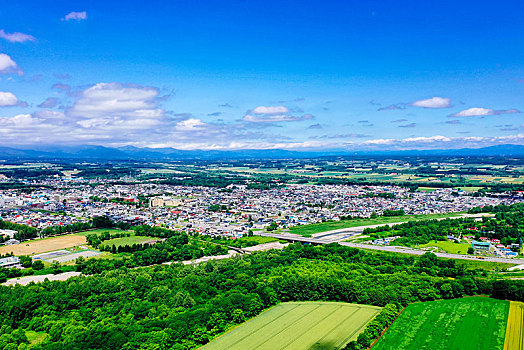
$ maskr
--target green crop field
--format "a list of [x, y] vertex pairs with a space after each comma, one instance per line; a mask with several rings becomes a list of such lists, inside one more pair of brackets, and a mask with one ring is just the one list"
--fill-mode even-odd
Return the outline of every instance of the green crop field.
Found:
[[356, 339], [368, 322], [380, 312], [380, 308], [375, 306], [328, 302], [292, 302], [290, 303], [282, 303], [268, 310], [219, 337], [200, 349], [205, 350], [243, 350], [248, 349], [269, 350], [314, 349], [318, 350], [339, 349], [352, 340]]
[[458, 217], [461, 213], [447, 213], [443, 214], [433, 214], [409, 215], [390, 217], [380, 217], [373, 219], [358, 219], [329, 222], [295, 226], [289, 229], [290, 233], [305, 235], [309, 235], [332, 230], [370, 225], [391, 224], [400, 223], [408, 221], [414, 221], [454, 217]]
[[372, 350], [430, 349], [434, 350], [455, 349], [465, 350], [482, 349], [503, 350], [509, 308], [510, 302], [482, 297], [469, 297], [467, 298], [410, 304], [374, 346]]

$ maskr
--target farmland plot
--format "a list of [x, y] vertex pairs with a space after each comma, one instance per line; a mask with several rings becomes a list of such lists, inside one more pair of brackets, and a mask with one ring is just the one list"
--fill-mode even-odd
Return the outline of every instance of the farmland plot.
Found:
[[328, 302], [294, 302], [280, 304], [266, 311], [229, 332], [217, 338], [202, 348], [202, 350], [243, 350], [247, 349], [268, 350], [315, 349], [319, 350], [340, 349], [351, 340], [355, 340], [369, 321], [373, 319], [380, 311], [379, 307], [363, 305]]
[[449, 349], [472, 350], [484, 349], [497, 350], [503, 350], [509, 305], [508, 301], [499, 300], [482, 297], [470, 297], [466, 298], [410, 304], [379, 340], [372, 350], [401, 350], [405, 349], [414, 350], [424, 349], [439, 350]]
[[524, 303], [520, 302], [515, 302], [511, 301], [510, 306], [507, 325], [505, 341], [504, 346], [504, 350], [524, 350]]

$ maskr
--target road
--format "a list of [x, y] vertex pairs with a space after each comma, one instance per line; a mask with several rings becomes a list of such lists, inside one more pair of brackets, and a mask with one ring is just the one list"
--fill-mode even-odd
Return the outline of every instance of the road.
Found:
[[[356, 248], [377, 250], [408, 254], [415, 255], [422, 255], [428, 251], [421, 250], [398, 246], [388, 246], [374, 245], [364, 244], [345, 242], [339, 242], [340, 245]], [[485, 261], [502, 263], [515, 264], [524, 264], [524, 259], [514, 259], [494, 257], [486, 257], [482, 260], [475, 256], [464, 255], [445, 253], [433, 253], [438, 257], [456, 259], [478, 261]]]
[[[257, 235], [276, 238], [282, 240], [286, 240], [292, 242], [298, 242], [318, 245], [322, 244], [337, 243], [341, 245], [355, 248], [385, 251], [415, 255], [422, 255], [427, 252], [427, 251], [398, 246], [388, 246], [365, 244], [346, 242], [339, 242], [321, 239], [322, 238], [307, 238], [299, 235], [289, 234], [256, 233]], [[456, 259], [478, 261], [484, 261], [514, 264], [524, 264], [524, 259], [515, 259], [492, 257], [486, 257], [482, 260], [474, 256], [454, 254], [444, 253], [434, 253], [437, 257]]]
[[54, 274], [26, 276], [17, 278], [10, 279], [1, 285], [8, 286], [13, 286], [17, 284], [25, 286], [32, 282], [37, 283], [44, 282], [45, 279], [48, 279], [50, 281], [64, 281], [72, 277], [78, 276], [82, 273], [72, 271], [74, 272], [67, 272], [59, 274], [54, 275]]
[[[323, 239], [330, 242], [339, 242], [363, 233], [364, 229], [369, 228], [375, 228], [383, 226], [390, 226], [402, 224], [413, 221], [419, 221], [417, 220], [406, 220], [384, 224], [379, 224], [359, 226], [354, 227], [344, 228], [333, 230], [312, 234], [313, 238]], [[454, 216], [442, 218], [437, 218], [432, 220], [439, 220], [454, 219], [470, 217], [475, 218], [480, 218], [484, 216], [489, 216], [493, 215], [488, 213], [472, 214], [465, 214], [467, 213]]]

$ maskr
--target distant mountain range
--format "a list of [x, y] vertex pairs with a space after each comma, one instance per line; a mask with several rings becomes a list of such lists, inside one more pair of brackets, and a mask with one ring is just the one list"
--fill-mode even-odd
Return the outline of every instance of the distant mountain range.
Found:
[[474, 149], [470, 148], [439, 150], [413, 150], [391, 151], [359, 151], [340, 149], [309, 151], [293, 151], [277, 149], [263, 150], [256, 149], [246, 150], [230, 150], [226, 151], [212, 150], [182, 150], [171, 148], [140, 148], [129, 146], [114, 148], [91, 145], [62, 147], [56, 146], [39, 149], [24, 149], [5, 147], [0, 147], [0, 159], [9, 160], [139, 160], [180, 160], [199, 159], [203, 160], [224, 159], [277, 159], [300, 158], [310, 158], [332, 156], [456, 156], [491, 156], [524, 157], [524, 145], [515, 145], [507, 144]]

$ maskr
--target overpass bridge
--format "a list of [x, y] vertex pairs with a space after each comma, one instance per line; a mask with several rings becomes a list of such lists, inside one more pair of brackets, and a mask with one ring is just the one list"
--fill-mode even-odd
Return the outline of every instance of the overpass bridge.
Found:
[[310, 244], [317, 245], [332, 243], [321, 239], [304, 237], [299, 235], [289, 234], [282, 234], [260, 233], [253, 233], [256, 235], [268, 237], [272, 237], [277, 239], [284, 240], [288, 241], [292, 243], [306, 243]]

